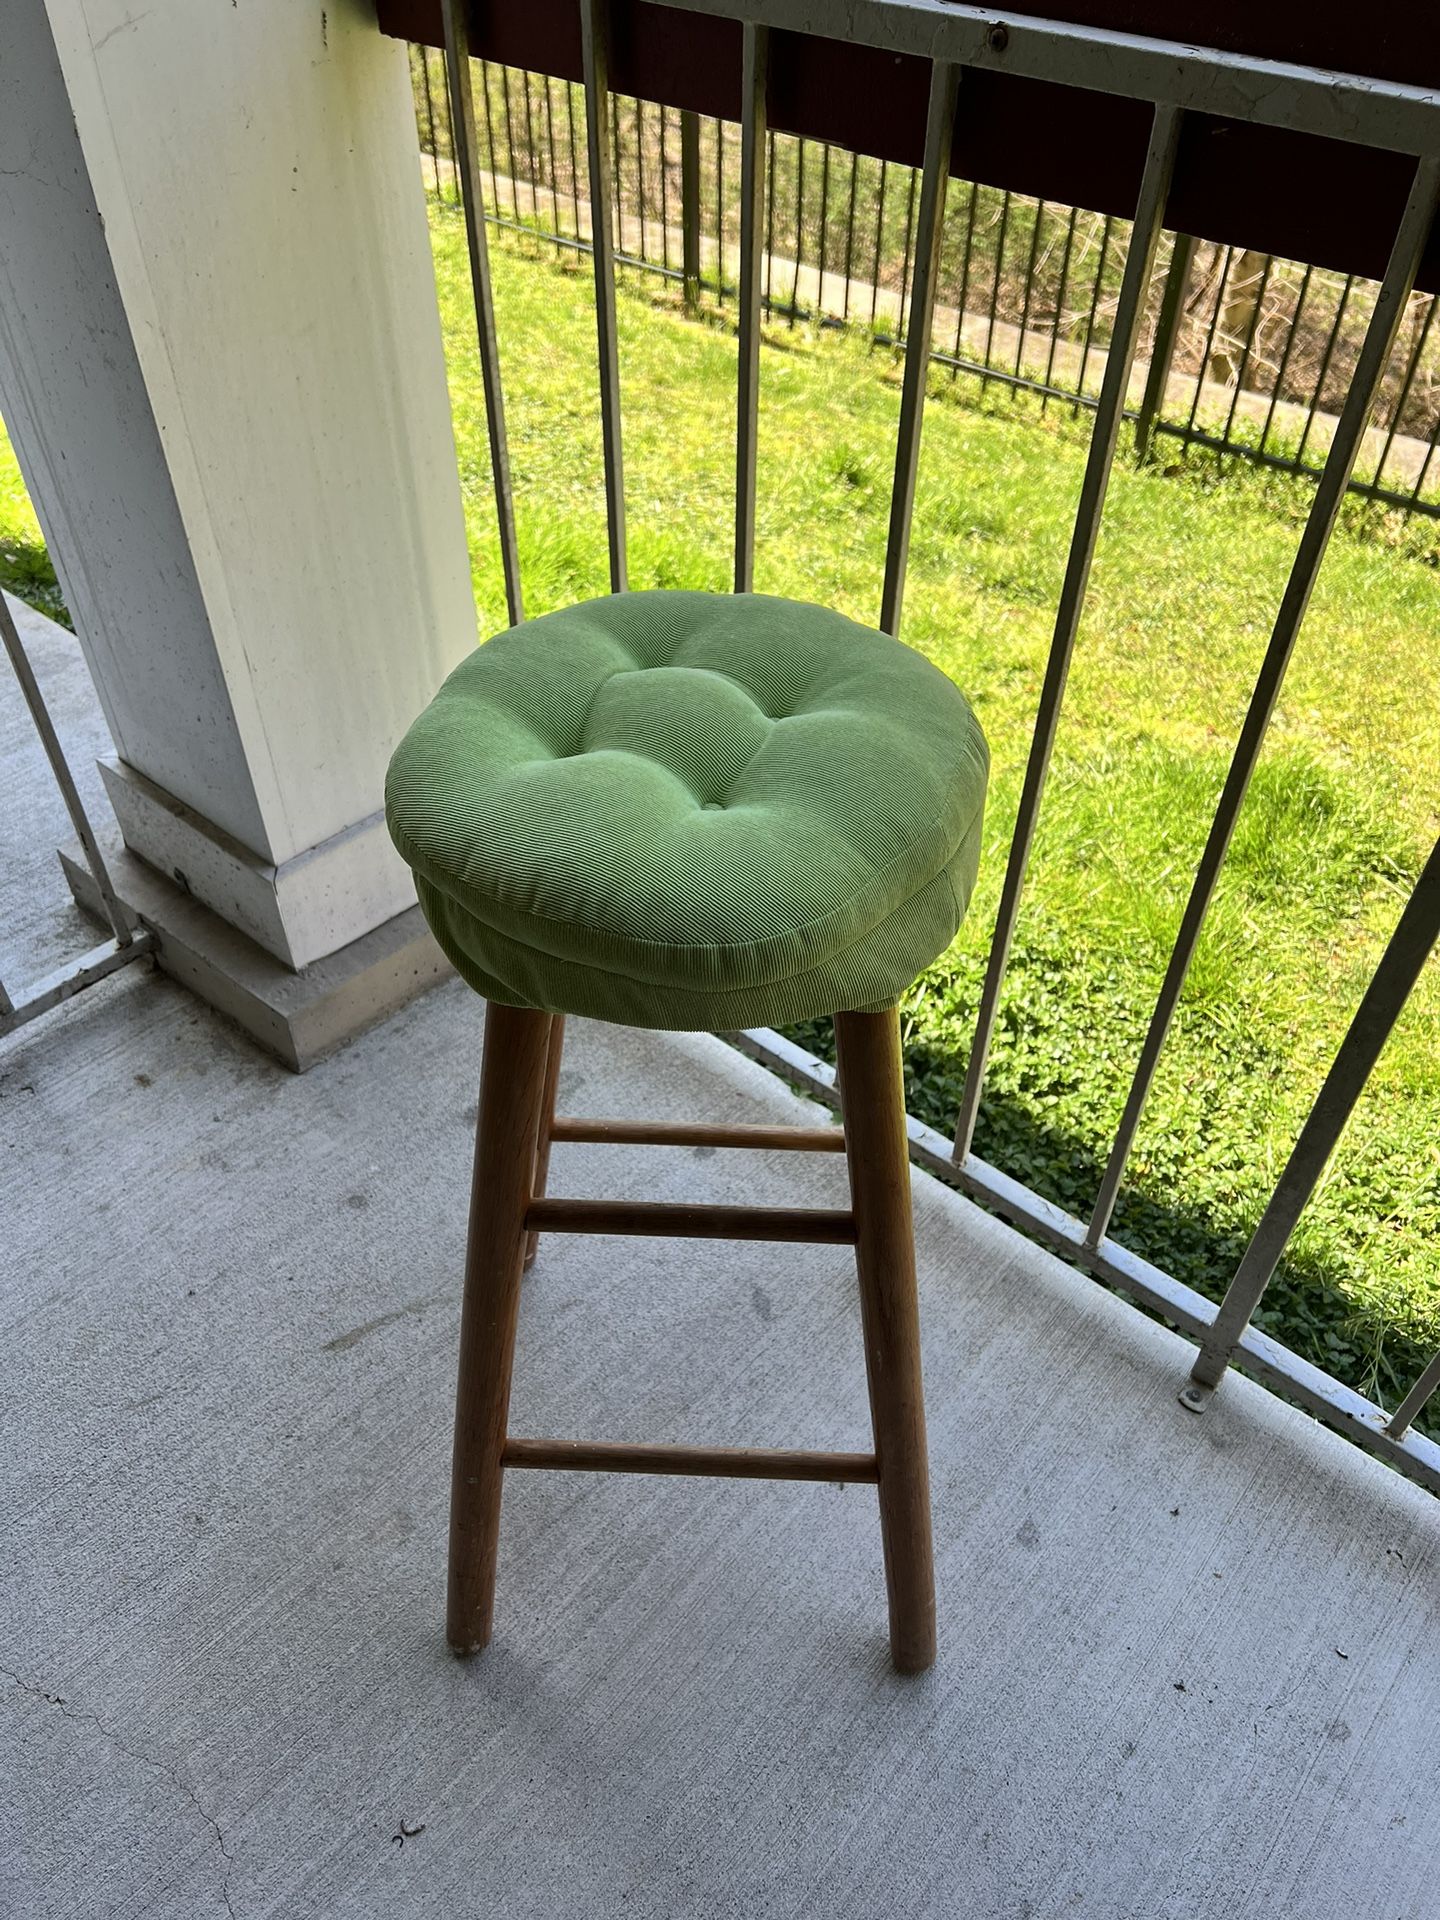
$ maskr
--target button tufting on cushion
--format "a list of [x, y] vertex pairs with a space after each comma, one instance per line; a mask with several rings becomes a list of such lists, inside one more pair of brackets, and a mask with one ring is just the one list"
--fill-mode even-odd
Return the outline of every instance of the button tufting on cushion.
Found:
[[439, 944], [469, 984], [494, 1001], [651, 1027], [724, 1030], [890, 1005], [955, 935], [975, 878], [989, 759], [971, 707], [946, 676], [902, 644], [820, 607], [765, 596], [651, 592], [610, 596], [527, 622], [492, 639], [453, 672], [397, 748], [386, 783], [387, 820]]

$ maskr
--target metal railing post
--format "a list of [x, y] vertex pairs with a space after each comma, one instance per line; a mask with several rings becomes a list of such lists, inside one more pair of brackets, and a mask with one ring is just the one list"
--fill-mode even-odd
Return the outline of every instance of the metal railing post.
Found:
[[444, 0], [443, 14], [453, 164], [463, 204], [487, 422], [500, 548], [508, 614], [512, 626], [523, 620], [523, 601], [496, 327], [485, 224], [485, 212], [477, 153], [466, 9], [462, 0]]
[[1137, 462], [1142, 463], [1148, 458], [1153, 424], [1162, 412], [1177, 343], [1180, 319], [1196, 245], [1194, 236], [1177, 233], [1163, 291], [1146, 382], [1136, 422], [1135, 447]]
[[625, 592], [628, 582], [615, 275], [613, 206], [615, 170], [606, 126], [609, 103], [609, 9], [607, 0], [583, 0], [581, 15], [595, 296], [610, 583], [611, 592]]
[[78, 839], [100, 904], [114, 937], [20, 990], [18, 999], [0, 980], [0, 1037], [4, 1037], [126, 965], [154, 950], [151, 931], [133, 922], [117, 894], [35, 674], [5, 596], [0, 591], [0, 644], [8, 657]]
[[753, 586], [756, 499], [762, 228], [765, 203], [766, 96], [769, 42], [768, 30], [749, 23], [745, 24], [742, 111], [740, 275], [737, 297], [738, 337], [734, 591], [748, 593]]
[[681, 203], [683, 288], [685, 307], [693, 313], [698, 311], [700, 298], [701, 264], [700, 241], [700, 126], [698, 113], [683, 109], [680, 115], [681, 149]]
[[130, 920], [117, 895], [56, 730], [4, 594], [0, 590], [0, 644], [7, 655], [71, 821], [119, 948], [127, 947], [135, 937]]
[[955, 1160], [963, 1162], [970, 1151], [1022, 889], [1043, 795], [1115, 453], [1143, 307], [1162, 224], [1182, 118], [1176, 109], [1162, 106], [1155, 109], [1146, 161], [1057, 613], [963, 1091], [954, 1147]]
[[911, 306], [906, 331], [906, 349], [880, 621], [883, 631], [898, 636], [910, 539], [941, 248], [957, 98], [958, 70], [948, 63], [936, 62], [932, 69]]
[[1404, 1438], [1414, 1420], [1421, 1414], [1430, 1399], [1440, 1387], [1440, 1352], [1436, 1353], [1386, 1423], [1386, 1432], [1391, 1439], [1398, 1441]]
[[1311, 1195], [1317, 1185], [1386, 1042], [1440, 933], [1440, 846], [1437, 842], [1416, 884], [1214, 1320], [1204, 1336], [1181, 1401], [1193, 1410], [1200, 1410], [1221, 1380]]

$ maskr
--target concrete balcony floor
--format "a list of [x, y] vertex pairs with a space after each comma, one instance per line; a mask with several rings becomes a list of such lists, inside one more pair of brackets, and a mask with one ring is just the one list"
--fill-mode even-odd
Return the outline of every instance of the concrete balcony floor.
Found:
[[[943, 1651], [932, 1674], [903, 1682], [889, 1671], [874, 1490], [517, 1473], [506, 1491], [496, 1642], [464, 1666], [441, 1637], [450, 1409], [481, 1009], [452, 983], [296, 1080], [142, 964], [106, 983], [0, 1050], [5, 1213], [0, 1352], [0, 1706], [0, 1911], [21, 1916], [815, 1916], [911, 1916], [1431, 1920], [1437, 1910], [1440, 1506], [1239, 1377], [1199, 1420], [1177, 1405], [1186, 1346], [922, 1174], [916, 1177]], [[512, 1425], [520, 1433], [857, 1446], [868, 1433], [855, 1286], [845, 1250], [577, 1239], [548, 1241], [525, 1287]], [[810, 1111], [763, 1071], [710, 1038], [640, 1035], [576, 1023], [561, 1091], [568, 1111], [787, 1120]], [[558, 1147], [553, 1191], [839, 1205], [843, 1169], [808, 1157]]]

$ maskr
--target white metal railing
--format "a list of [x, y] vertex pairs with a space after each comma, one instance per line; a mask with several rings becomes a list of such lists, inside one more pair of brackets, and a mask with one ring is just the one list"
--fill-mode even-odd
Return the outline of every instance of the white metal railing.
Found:
[[132, 922], [115, 892], [97, 840], [10, 608], [0, 591], [0, 637], [72, 823], [112, 931], [110, 939], [73, 958], [46, 975], [15, 991], [0, 979], [0, 1039], [151, 950], [151, 935]]
[[[1182, 1403], [1200, 1412], [1234, 1361], [1438, 1493], [1440, 1448], [1412, 1425], [1440, 1381], [1437, 1357], [1392, 1416], [1255, 1328], [1253, 1313], [1440, 930], [1440, 846], [1426, 864], [1220, 1307], [1113, 1241], [1108, 1230], [1134, 1136], [1436, 214], [1440, 190], [1440, 94], [1419, 88], [1051, 21], [999, 18], [992, 10], [940, 0], [850, 0], [832, 21], [804, 0], [667, 0], [672, 8], [740, 20], [743, 31], [734, 588], [747, 591], [753, 575], [767, 63], [772, 31], [817, 32], [927, 59], [931, 70], [916, 269], [910, 291], [903, 385], [879, 625], [896, 634], [901, 618], [952, 132], [967, 70], [987, 67], [1148, 103], [1152, 123], [1102, 389], [1099, 396], [954, 1141], [911, 1120], [915, 1157], [1074, 1262], [1162, 1314], [1199, 1344]], [[1124, 404], [1185, 116], [1200, 113], [1314, 134], [1412, 156], [1414, 175], [1358, 363], [1299, 544], [1089, 1222], [1082, 1222], [973, 1154], [972, 1142], [1000, 1000], [1124, 412]], [[627, 584], [623, 454], [615, 312], [614, 208], [607, 126], [609, 0], [580, 0], [611, 590]], [[442, 0], [455, 159], [464, 202], [505, 582], [512, 621], [523, 613], [470, 73], [465, 0]], [[747, 1034], [748, 1048], [813, 1090], [833, 1095], [834, 1071], [778, 1034]]]

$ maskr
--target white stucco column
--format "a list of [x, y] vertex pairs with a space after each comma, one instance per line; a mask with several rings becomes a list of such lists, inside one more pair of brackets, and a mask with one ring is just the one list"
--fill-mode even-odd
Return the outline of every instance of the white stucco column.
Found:
[[409, 875], [389, 845], [380, 811], [384, 765], [404, 728], [475, 638], [475, 622], [405, 51], [379, 34], [364, 0], [8, 0], [0, 62], [0, 402], [110, 724], [118, 754], [106, 775], [129, 850], [288, 969], [308, 968], [414, 908]]

